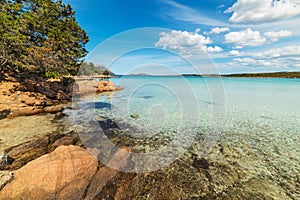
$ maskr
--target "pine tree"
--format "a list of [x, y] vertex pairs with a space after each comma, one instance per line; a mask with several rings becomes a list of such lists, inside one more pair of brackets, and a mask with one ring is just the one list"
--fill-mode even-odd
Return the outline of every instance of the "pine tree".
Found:
[[0, 29], [0, 64], [2, 69], [18, 72], [27, 72], [43, 74], [53, 72], [63, 74], [75, 74], [80, 66], [82, 59], [86, 54], [85, 44], [89, 41], [86, 32], [77, 24], [75, 16], [75, 12], [69, 4], [63, 4], [61, 0], [56, 1], [48, 0], [1, 0], [0, 7], [1, 12], [0, 17], [1, 26]]

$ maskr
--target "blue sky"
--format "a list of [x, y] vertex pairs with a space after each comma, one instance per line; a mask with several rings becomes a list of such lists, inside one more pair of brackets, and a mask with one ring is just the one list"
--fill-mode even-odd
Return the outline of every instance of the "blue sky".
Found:
[[177, 73], [229, 73], [283, 71], [300, 71], [300, 0], [184, 0], [140, 0], [129, 0], [125, 1], [117, 0], [65, 0], [64, 3], [70, 3], [76, 12], [77, 21], [87, 32], [90, 38], [87, 48], [90, 53], [87, 57], [87, 61], [91, 61], [97, 64], [104, 64], [111, 68], [115, 73], [123, 74], [135, 72], [163, 74], [165, 66]]

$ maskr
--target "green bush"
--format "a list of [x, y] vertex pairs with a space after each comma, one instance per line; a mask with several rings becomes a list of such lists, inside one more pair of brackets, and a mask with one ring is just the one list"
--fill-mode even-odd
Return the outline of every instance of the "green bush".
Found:
[[45, 77], [48, 78], [52, 78], [56, 79], [60, 78], [60, 73], [58, 72], [47, 71], [45, 74]]

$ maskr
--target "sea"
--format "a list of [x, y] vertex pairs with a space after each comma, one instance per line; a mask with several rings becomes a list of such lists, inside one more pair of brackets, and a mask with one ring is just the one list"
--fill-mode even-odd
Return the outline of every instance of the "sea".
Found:
[[[65, 111], [67, 115], [66, 124], [78, 132], [84, 146], [90, 149], [97, 149], [100, 154], [98, 162], [127, 174], [116, 179], [117, 183], [126, 182], [126, 189], [122, 189], [122, 198], [127, 199], [300, 199], [300, 79], [272, 78], [240, 78], [218, 77], [184, 76], [123, 76], [109, 80], [124, 88], [120, 91], [73, 97], [72, 108]], [[108, 164], [112, 155], [120, 148], [126, 146], [132, 150], [132, 164], [122, 168]]]

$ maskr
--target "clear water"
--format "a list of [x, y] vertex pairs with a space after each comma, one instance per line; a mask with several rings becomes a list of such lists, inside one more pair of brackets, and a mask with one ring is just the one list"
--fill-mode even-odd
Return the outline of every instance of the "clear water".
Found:
[[[223, 78], [220, 82], [219, 78], [183, 77], [123, 77], [111, 80], [123, 87], [123, 91], [98, 95], [92, 95], [78, 99], [79, 110], [68, 111], [74, 127], [84, 132], [91, 128], [87, 122], [96, 119], [111, 119], [115, 121], [118, 128], [109, 138], [114, 144], [128, 146], [138, 153], [150, 153], [167, 145], [169, 151], [165, 151], [159, 156], [170, 157], [170, 162], [161, 169], [151, 172], [154, 182], [142, 174], [136, 175], [135, 180], [129, 183], [128, 192], [123, 193], [126, 197], [136, 199], [153, 199], [162, 198], [166, 192], [170, 198], [196, 199], [203, 198], [238, 199], [244, 198], [259, 199], [300, 199], [300, 79]], [[207, 138], [213, 141], [211, 150], [203, 158], [199, 157], [203, 144]], [[175, 151], [180, 148], [184, 149], [176, 155]], [[137, 162], [135, 167], [143, 167]], [[139, 188], [137, 191], [131, 188]], [[163, 180], [164, 184], [158, 180]]]

